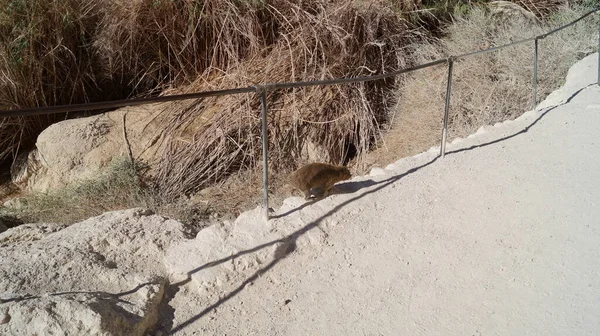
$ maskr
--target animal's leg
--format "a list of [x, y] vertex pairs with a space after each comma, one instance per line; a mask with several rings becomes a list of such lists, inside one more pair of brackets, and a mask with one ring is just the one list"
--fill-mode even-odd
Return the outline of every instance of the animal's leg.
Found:
[[311, 191], [315, 198], [322, 198], [325, 191], [325, 188], [321, 186], [311, 189]]
[[311, 196], [310, 189], [308, 190], [302, 190], [302, 192], [304, 196], [305, 200], [311, 199], [310, 198]]
[[323, 197], [326, 197], [330, 195], [330, 191], [332, 188], [334, 184], [328, 184], [324, 186]]

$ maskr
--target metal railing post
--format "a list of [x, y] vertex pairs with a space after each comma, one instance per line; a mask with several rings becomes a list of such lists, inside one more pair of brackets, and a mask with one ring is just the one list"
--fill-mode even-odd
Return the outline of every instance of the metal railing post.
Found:
[[597, 85], [599, 85], [600, 87], [600, 24], [599, 22], [598, 29], [599, 36], [598, 39], [598, 74]]
[[263, 208], [265, 220], [269, 221], [269, 210], [268, 187], [268, 138], [267, 115], [267, 97], [266, 95], [267, 91], [266, 87], [262, 86], [257, 86], [257, 92], [259, 92], [261, 97], [261, 108], [262, 130], [262, 148], [263, 170]]
[[537, 36], [534, 41], [534, 59], [533, 76], [532, 83], [533, 81], [532, 105], [532, 109], [535, 110], [537, 105], [537, 95], [538, 73], [538, 61], [539, 39]]
[[448, 58], [448, 71], [447, 86], [446, 97], [444, 117], [443, 121], [442, 140], [441, 144], [440, 153], [442, 159], [445, 155], [445, 150], [447, 138], [447, 129], [449, 114], [450, 104], [451, 88], [453, 68], [454, 58]]

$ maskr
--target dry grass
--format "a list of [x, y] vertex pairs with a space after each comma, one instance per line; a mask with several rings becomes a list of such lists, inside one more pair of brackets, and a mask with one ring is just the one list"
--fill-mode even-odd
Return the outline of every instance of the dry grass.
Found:
[[69, 224], [100, 214], [106, 211], [136, 207], [140, 206], [149, 208], [151, 199], [139, 182], [138, 169], [134, 169], [128, 160], [119, 159], [115, 161], [95, 178], [84, 180], [64, 188], [46, 193], [34, 193], [21, 198], [22, 208], [18, 209], [8, 208], [2, 208], [1, 215], [16, 218], [24, 222], [53, 222]]
[[[405, 65], [401, 48], [411, 34], [401, 14], [404, 8], [415, 9], [410, 2], [398, 3], [390, 0], [339, 2], [316, 0], [298, 2], [281, 0], [263, 1], [126, 1], [108, 0], [29, 2], [22, 0], [3, 0], [2, 6], [7, 9], [0, 19], [0, 37], [5, 48], [0, 51], [0, 70], [4, 75], [0, 84], [0, 107], [11, 108], [66, 104], [157, 92], [195, 91], [243, 86], [263, 82], [291, 81], [367, 75], [389, 71]], [[166, 114], [167, 126], [163, 132], [168, 145], [156, 179], [157, 188], [164, 200], [172, 201], [222, 180], [232, 173], [247, 170], [252, 174], [260, 155], [259, 111], [258, 98], [246, 95], [177, 103]], [[327, 149], [332, 161], [344, 160], [349, 142], [364, 153], [377, 135], [379, 123], [386, 117], [386, 90], [392, 89], [393, 81], [357, 85], [295, 90], [270, 94], [270, 118], [271, 160], [276, 171], [294, 166], [305, 143], [310, 142]], [[7, 158], [31, 144], [39, 132], [54, 119], [25, 118], [21, 119], [1, 119], [0, 160]], [[173, 87], [185, 87], [178, 90], [168, 90]]]
[[167, 216], [177, 219], [195, 229], [208, 217], [206, 207], [196, 204], [191, 204], [182, 200], [178, 202], [165, 203], [145, 185], [140, 177], [144, 175], [146, 167], [139, 165], [133, 166], [129, 160], [124, 158], [116, 158], [112, 163], [93, 178], [82, 180], [63, 188], [44, 193], [34, 193], [25, 195], [19, 199], [22, 205], [20, 208], [0, 207], [0, 218], [7, 218], [26, 223], [43, 222], [70, 224], [98, 215], [108, 211], [138, 207], [148, 208]]
[[[58, 0], [51, 1], [0, 0], [0, 108], [23, 108], [115, 99], [131, 96], [209, 90], [252, 85], [257, 83], [295, 81], [370, 75], [394, 70], [453, 50], [449, 46], [425, 45], [412, 49], [405, 47], [422, 41], [427, 34], [419, 25], [434, 30], [440, 28], [440, 18], [475, 1], [402, 1], [252, 0], [248, 1], [226, 0], [187, 1]], [[420, 91], [419, 80], [409, 79], [404, 87], [393, 80], [351, 85], [294, 89], [269, 93], [270, 168], [272, 172], [286, 173], [308, 158], [303, 153], [309, 145], [318, 148], [326, 161], [337, 163], [348, 161], [354, 152], [358, 153], [355, 163], [358, 168], [365, 167], [364, 154], [382, 139], [381, 132], [394, 114], [394, 126], [409, 128], [413, 133], [403, 131], [399, 141], [410, 151], [415, 151], [440, 131], [428, 125], [439, 119], [440, 109], [430, 113], [443, 95], [444, 73], [429, 69], [422, 72], [425, 76], [420, 85], [436, 91]], [[175, 103], [162, 115], [163, 137], [167, 148], [153, 181], [162, 201], [173, 201], [225, 180], [234, 173], [243, 172], [241, 176], [258, 176], [255, 170], [260, 159], [260, 109], [258, 97], [249, 94]], [[7, 160], [21, 149], [31, 145], [41, 130], [57, 119], [48, 117], [0, 119], [0, 161]], [[452, 131], [457, 134], [462, 128], [502, 117], [511, 107], [503, 108], [500, 114], [479, 118], [482, 104], [490, 103], [458, 90], [453, 106]], [[491, 58], [475, 65], [457, 64], [457, 72], [474, 77], [479, 65], [504, 74], [503, 69], [495, 67], [499, 60]], [[559, 0], [522, 0], [538, 16], [547, 16]], [[235, 182], [225, 182], [220, 188], [240, 189]], [[491, 86], [491, 91], [504, 94], [511, 89]], [[389, 114], [396, 100], [399, 111], [412, 112]], [[469, 50], [475, 48], [472, 42], [458, 45]], [[431, 48], [432, 54], [423, 53], [424, 48]], [[471, 83], [468, 78], [457, 87]], [[474, 27], [492, 34], [486, 28]], [[471, 30], [474, 37], [480, 32]]]
[[569, 1], [563, 0], [515, 0], [517, 1], [512, 1], [530, 12], [534, 14], [539, 18], [547, 18], [555, 12], [557, 8], [564, 7], [568, 6]]
[[[449, 141], [456, 137], [463, 137], [475, 131], [480, 127], [515, 118], [532, 107], [532, 93], [533, 45], [524, 44], [496, 52], [468, 58], [455, 62], [449, 120]], [[413, 155], [439, 144], [445, 99], [447, 67], [441, 66], [412, 73], [398, 90], [397, 107], [391, 111], [393, 121], [392, 130], [387, 132], [379, 150], [370, 155], [370, 163], [384, 165], [402, 157]], [[507, 24], [497, 28], [490, 24], [490, 14], [480, 9], [474, 9], [465, 16], [458, 16], [454, 25], [448, 27], [448, 38], [413, 46], [414, 54], [421, 63], [435, 59], [500, 45], [548, 31], [555, 27], [573, 20], [590, 8], [573, 8], [551, 16], [548, 22], [541, 25], [530, 23]], [[596, 50], [598, 17], [592, 18], [540, 41], [538, 97], [538, 102], [563, 83], [567, 70], [575, 61]]]
[[100, 17], [99, 32], [93, 46], [100, 55], [104, 69], [135, 86], [141, 86], [142, 90], [152, 89], [161, 91], [170, 87], [189, 83], [194, 80], [207, 69], [227, 69], [242, 62], [248, 57], [257, 54], [273, 40], [275, 20], [266, 8], [271, 1], [237, 1], [227, 0], [181, 1], [158, 0], [154, 1], [133, 1], [107, 0], [99, 9]]
[[[0, 109], [11, 109], [69, 104], [126, 98], [134, 95], [156, 93], [173, 86], [189, 83], [208, 68], [226, 69], [229, 65], [241, 62], [249, 55], [257, 53], [269, 43], [270, 18], [249, 15], [265, 5], [259, 1], [182, 1], [60, 0], [50, 1], [0, 0]], [[30, 147], [43, 129], [63, 116], [10, 118], [0, 120], [0, 162], [15, 156], [21, 147]], [[247, 36], [252, 30], [261, 41], [248, 41]], [[252, 27], [244, 26], [243, 22], [249, 22]]]
[[[223, 72], [212, 72], [209, 81], [204, 78], [191, 84], [186, 91], [202, 91], [225, 87], [238, 87], [267, 82], [287, 82], [370, 75], [390, 71], [406, 65], [405, 56], [400, 47], [414, 38], [407, 25], [387, 0], [373, 3], [353, 2], [331, 5], [328, 1], [316, 0], [301, 6], [283, 1], [266, 9], [275, 20], [279, 33], [272, 46], [251, 60]], [[238, 171], [255, 168], [261, 157], [260, 134], [260, 101], [256, 95], [244, 94], [175, 104], [168, 112], [168, 126], [166, 130], [168, 145], [156, 178], [158, 189], [165, 198], [172, 199], [198, 191]], [[393, 81], [381, 81], [370, 83], [285, 90], [269, 93], [269, 160], [271, 170], [277, 172], [296, 167], [302, 160], [302, 148], [311, 142], [326, 151], [327, 161], [341, 163], [345, 158], [350, 144], [361, 154], [366, 152], [378, 136], [380, 124], [386, 121], [389, 91], [393, 86]]]
[[[91, 35], [90, 27], [94, 25], [95, 16], [86, 14], [94, 7], [90, 1], [67, 0], [63, 1], [46, 1], [0, 0], [0, 78], [0, 109], [7, 109], [66, 104], [84, 101], [94, 98], [90, 88], [95, 86], [96, 71], [93, 62], [90, 49], [80, 47]], [[19, 148], [30, 146], [38, 134], [51, 123], [58, 119], [54, 117], [41, 116], [39, 117], [6, 118], [0, 119], [0, 162], [18, 152]]]
[[[335, 55], [352, 55], [352, 46], [364, 47], [366, 53], [383, 52], [384, 58], [395, 57], [394, 45], [386, 45], [378, 51], [383, 34], [389, 34], [386, 40], [394, 40], [398, 30], [403, 34], [407, 24], [398, 16], [410, 18], [414, 24], [429, 20], [428, 29], [436, 30], [441, 20], [457, 8], [477, 2], [469, 0], [435, 1], [335, 1], [313, 0], [300, 2], [279, 0], [249, 1], [220, 0], [188, 1], [57, 0], [50, 1], [0, 0], [0, 105], [1, 109], [47, 106], [123, 98], [141, 94], [157, 93], [192, 82], [200, 75], [207, 81], [217, 72], [229, 73], [252, 59], [276, 56], [269, 52], [274, 48], [285, 53], [298, 51], [306, 54], [292, 55], [301, 58], [293, 69], [283, 68], [294, 73], [289, 77], [301, 79], [306, 66], [317, 72], [305, 79], [338, 75], [366, 74], [382, 71], [379, 67], [360, 68], [376, 64], [365, 64], [360, 57], [352, 64], [346, 58], [339, 64]], [[0, 127], [0, 161], [13, 157], [20, 148], [30, 147], [41, 130], [62, 116], [56, 118], [40, 117], [1, 119]], [[540, 14], [549, 12], [561, 0], [522, 0], [523, 5]], [[356, 38], [348, 42], [346, 33], [356, 34]], [[354, 16], [352, 8], [360, 13]], [[304, 42], [295, 38], [308, 38]], [[340, 38], [337, 44], [329, 43]], [[390, 20], [394, 13], [397, 20]], [[323, 44], [317, 38], [325, 38]]]

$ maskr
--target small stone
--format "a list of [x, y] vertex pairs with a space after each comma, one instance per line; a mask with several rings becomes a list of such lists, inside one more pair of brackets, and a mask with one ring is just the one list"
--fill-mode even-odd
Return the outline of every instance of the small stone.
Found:
[[10, 199], [5, 202], [4, 202], [3, 206], [9, 208], [13, 209], [18, 210], [22, 209], [26, 204], [26, 200], [23, 198], [12, 198], [14, 199]]
[[377, 167], [373, 168], [372, 168], [369, 175], [374, 177], [375, 176], [379, 176], [386, 175], [386, 173], [384, 169]]

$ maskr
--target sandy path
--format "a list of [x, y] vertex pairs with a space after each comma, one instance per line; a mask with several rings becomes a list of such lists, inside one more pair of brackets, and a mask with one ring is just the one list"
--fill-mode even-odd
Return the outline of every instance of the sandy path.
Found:
[[[301, 210], [305, 225], [319, 224], [304, 234], [322, 237], [309, 248], [301, 248], [268, 265], [237, 292], [235, 285], [222, 301], [193, 300], [189, 289], [180, 290], [171, 302], [175, 309], [173, 325], [177, 335], [220, 335], [599, 335], [600, 329], [600, 87], [589, 86], [572, 96], [576, 91], [595, 79], [597, 56], [591, 56], [573, 68], [563, 90], [551, 96], [539, 111], [497, 126], [450, 146], [447, 158], [436, 160], [433, 152], [400, 161], [383, 175], [371, 177], [373, 185], [348, 194], [337, 195]], [[285, 217], [272, 221], [274, 227], [286, 221]], [[217, 309], [202, 313], [209, 303]], [[570, 101], [557, 107], [547, 107], [563, 102], [570, 97]]]

